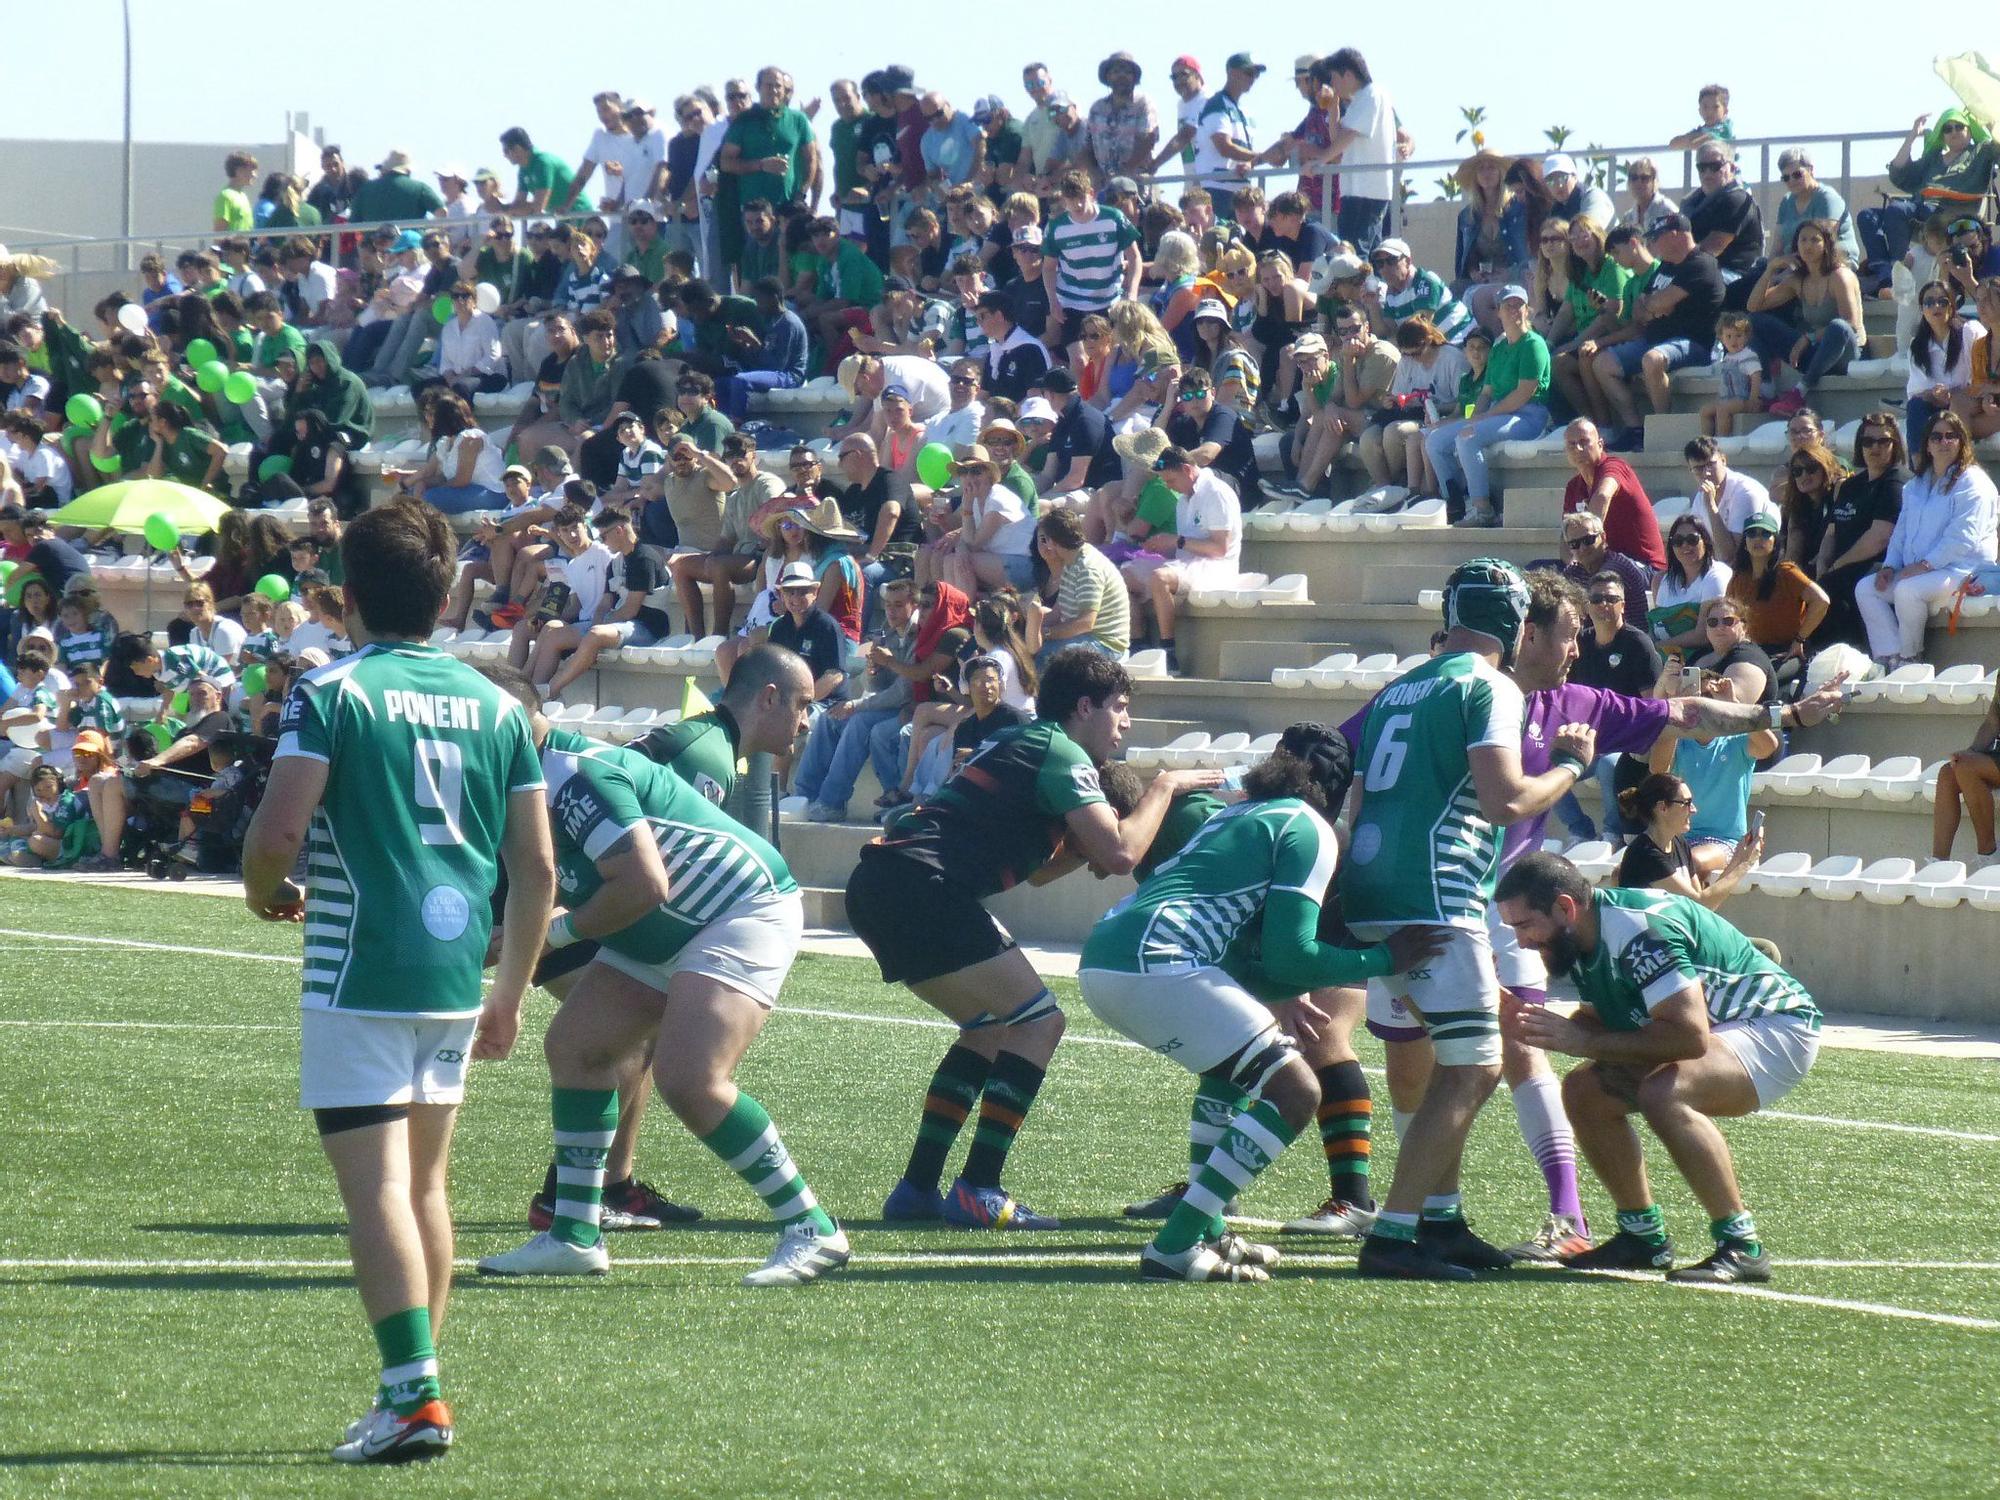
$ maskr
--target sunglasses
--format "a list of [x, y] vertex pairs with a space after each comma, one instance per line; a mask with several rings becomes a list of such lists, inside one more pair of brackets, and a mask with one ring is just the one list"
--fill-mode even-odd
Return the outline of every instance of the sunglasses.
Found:
[[1954, 304], [1949, 298], [1924, 298], [1920, 306], [1925, 310], [1933, 310], [1950, 309]]
[[1587, 550], [1602, 539], [1593, 533], [1567, 539], [1566, 544], [1569, 550], [1574, 551]]
[[[798, 530], [802, 529], [800, 523], [795, 520], [789, 519], [781, 519], [779, 523], [779, 530]], [[791, 587], [805, 587], [801, 585]]]
[[1964, 122], [1953, 120], [1945, 123], [1941, 128], [1942, 133], [1967, 132], [1969, 128]]
[[1544, 246], [1563, 246], [1567, 244], [1566, 236], [1559, 234], [1544, 236], [1540, 239], [1540, 244]]
[[1595, 606], [1607, 607], [1624, 605], [1625, 600], [1623, 594], [1595, 594], [1589, 596], [1589, 603]]
[[1958, 446], [1960, 440], [1958, 434], [1949, 430], [1942, 430], [1931, 433], [1927, 440], [1929, 444], [1934, 445], [1941, 443], [1948, 443], [1954, 447]]
[[730, 92], [725, 95], [726, 102], [745, 102], [750, 98], [748, 94], [740, 92]]
[[955, 387], [969, 387], [977, 384], [973, 378], [964, 376], [953, 376], [949, 378], [948, 385]]
[[1697, 170], [1701, 172], [1721, 171], [1726, 164], [1720, 159], [1697, 160]]
[[474, 300], [474, 294], [469, 292], [453, 292], [450, 299], [455, 302], [462, 301], [470, 301]]
[[1671, 545], [1676, 548], [1693, 546], [1698, 547], [1702, 544], [1702, 538], [1696, 534], [1688, 533], [1677, 535], [1671, 539]]
[[1861, 436], [1860, 446], [1867, 448], [1889, 447], [1893, 446], [1894, 440], [1891, 435], [1879, 433]]
[[788, 464], [789, 471], [793, 473], [810, 473], [816, 470], [819, 466], [816, 462], [808, 461], [803, 461]]
[[1656, 173], [1650, 172], [1633, 172], [1627, 174], [1627, 180], [1631, 182], [1648, 182], [1656, 180]]
[[1809, 465], [1791, 467], [1788, 471], [1790, 478], [1799, 479], [1820, 475], [1821, 471], [1816, 467]]
[[1177, 396], [1178, 401], [1184, 403], [1205, 399], [1211, 394], [1207, 387], [1180, 390]]
[[1805, 179], [1807, 175], [1804, 171], [1796, 169], [1782, 174], [1783, 180], [1790, 182], [1800, 181]]

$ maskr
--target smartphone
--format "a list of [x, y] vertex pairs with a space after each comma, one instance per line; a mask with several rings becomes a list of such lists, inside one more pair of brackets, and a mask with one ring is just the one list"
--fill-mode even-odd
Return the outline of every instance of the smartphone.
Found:
[[1765, 824], [1765, 812], [1760, 809], [1753, 809], [1749, 814], [1746, 830], [1746, 838], [1751, 839], [1761, 838]]
[[1702, 673], [1698, 666], [1684, 665], [1681, 674], [1681, 687], [1684, 694], [1700, 697], [1702, 690]]
[[1221, 789], [1230, 792], [1243, 792], [1246, 768], [1239, 766], [1227, 768], [1222, 774]]

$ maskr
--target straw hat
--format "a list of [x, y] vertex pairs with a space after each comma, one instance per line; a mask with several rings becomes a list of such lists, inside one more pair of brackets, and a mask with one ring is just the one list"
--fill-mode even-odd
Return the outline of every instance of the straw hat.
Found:
[[804, 514], [800, 523], [805, 530], [824, 539], [843, 542], [861, 540], [861, 534], [846, 523], [836, 501], [831, 498], [822, 498]]
[[1470, 191], [1475, 181], [1480, 165], [1490, 161], [1502, 169], [1503, 176], [1506, 169], [1512, 165], [1513, 159], [1489, 147], [1482, 147], [1477, 151], [1463, 160], [1456, 170], [1455, 179], [1462, 190]]
[[774, 549], [779, 547], [778, 527], [786, 519], [791, 519], [803, 526], [810, 509], [808, 505], [796, 502], [792, 504], [772, 507], [757, 521], [758, 529], [768, 546]]
[[1113, 442], [1114, 451], [1122, 459], [1148, 469], [1170, 444], [1167, 435], [1161, 428], [1149, 426], [1118, 435]]

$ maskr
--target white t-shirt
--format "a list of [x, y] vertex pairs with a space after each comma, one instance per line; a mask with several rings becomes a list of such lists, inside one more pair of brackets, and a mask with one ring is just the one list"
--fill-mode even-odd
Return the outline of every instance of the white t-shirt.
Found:
[[1208, 469], [1197, 470], [1193, 492], [1177, 501], [1176, 531], [1184, 537], [1204, 539], [1224, 534], [1228, 540], [1227, 551], [1220, 557], [1186, 556], [1178, 560], [1189, 586], [1208, 586], [1234, 579], [1239, 573], [1243, 529], [1240, 503], [1235, 492]]
[[10, 411], [24, 409], [31, 400], [46, 405], [51, 389], [49, 379], [30, 369], [20, 388], [13, 392], [6, 401], [6, 409]]
[[1366, 198], [1387, 200], [1391, 195], [1392, 175], [1383, 169], [1395, 161], [1395, 114], [1390, 96], [1378, 83], [1371, 83], [1359, 89], [1341, 113], [1340, 127], [1358, 132], [1362, 138], [1348, 145], [1339, 164], [1342, 193]]
[[[697, 182], [709, 172], [723, 144], [731, 121], [726, 114], [714, 121], [703, 131], [697, 153], [693, 179]], [[700, 201], [704, 216], [713, 213], [714, 197], [701, 197]]]
[[325, 263], [314, 261], [297, 278], [295, 285], [301, 299], [309, 314], [317, 316], [337, 289], [337, 277], [333, 268]]
[[310, 648], [327, 652], [330, 657], [345, 654], [346, 639], [316, 620], [309, 620], [295, 627], [284, 643], [285, 652], [295, 658]]
[[503, 448], [480, 429], [475, 427], [437, 441], [435, 448], [443, 483], [448, 486], [455, 484], [460, 464], [460, 449], [468, 439], [478, 439], [482, 444], [475, 459], [469, 483], [498, 492], [502, 490], [505, 465]]
[[977, 443], [979, 433], [985, 425], [984, 404], [974, 400], [958, 411], [947, 411], [926, 425], [925, 443], [941, 443], [956, 450]]
[[649, 187], [658, 167], [666, 158], [670, 137], [666, 131], [657, 127], [644, 137], [627, 137], [626, 174], [626, 202], [631, 203], [647, 198]]
[[55, 438], [49, 438], [23, 457], [17, 466], [25, 487], [32, 488], [46, 481], [60, 500], [66, 504], [73, 496], [74, 480], [71, 468]]
[[990, 516], [997, 514], [1004, 519], [984, 544], [985, 550], [1002, 555], [1030, 555], [1037, 516], [1029, 511], [1015, 492], [1003, 484], [995, 483], [984, 502], [967, 501], [967, 515], [964, 522], [968, 537], [976, 533]]
[[913, 422], [926, 425], [950, 408], [950, 391], [948, 375], [935, 361], [916, 355], [890, 355], [884, 357], [888, 385], [903, 385], [910, 397]]
[[598, 606], [607, 592], [615, 555], [602, 542], [594, 542], [575, 557], [553, 559], [549, 566], [571, 589], [578, 603], [578, 619], [589, 620], [596, 618]]
[[1655, 615], [1689, 604], [1700, 605], [1725, 595], [1732, 576], [1732, 569], [1717, 560], [1712, 562], [1707, 572], [1692, 579], [1684, 586], [1676, 583], [1670, 573], [1661, 573], [1655, 585], [1653, 611]]
[[1254, 148], [1253, 123], [1242, 108], [1240, 101], [1219, 90], [1203, 102], [1202, 117], [1197, 119], [1194, 171], [1205, 186], [1231, 192], [1247, 183], [1248, 163], [1227, 157], [1214, 145], [1214, 138], [1219, 136], [1246, 150]]
[[1191, 130], [1193, 134], [1182, 148], [1180, 155], [1184, 167], [1193, 167], [1198, 149], [1200, 116], [1209, 96], [1201, 92], [1191, 98], [1179, 101], [1176, 113], [1177, 126]]
[[[1740, 535], [1751, 515], [1760, 513], [1778, 517], [1779, 509], [1762, 483], [1732, 468], [1725, 476], [1717, 506], [1724, 525], [1730, 532]], [[1716, 537], [1715, 541], [1719, 546], [1724, 540]]]
[[[628, 187], [633, 165], [631, 154], [633, 139], [628, 132], [616, 132], [600, 127], [593, 134], [583, 154], [598, 167], [590, 185], [585, 190], [593, 203], [605, 200], [621, 205], [633, 194]], [[606, 163], [618, 162], [622, 174], [613, 174], [606, 170]]]
[[208, 647], [234, 665], [246, 638], [246, 631], [239, 623], [226, 617], [218, 617], [206, 633], [197, 628], [190, 633], [189, 644]]

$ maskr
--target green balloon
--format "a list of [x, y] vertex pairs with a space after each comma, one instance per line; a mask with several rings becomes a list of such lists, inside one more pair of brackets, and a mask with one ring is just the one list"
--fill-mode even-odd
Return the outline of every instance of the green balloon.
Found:
[[66, 403], [65, 412], [69, 421], [79, 427], [94, 428], [104, 415], [101, 402], [93, 395], [80, 392], [71, 396]]
[[154, 722], [142, 726], [143, 731], [152, 742], [155, 755], [171, 747], [177, 735], [175, 727], [169, 722]]
[[452, 309], [451, 300], [448, 294], [439, 294], [433, 301], [431, 310], [435, 321], [440, 325], [447, 323], [452, 315]]
[[0, 585], [4, 583], [15, 570], [18, 565], [15, 561], [0, 559]]
[[934, 489], [944, 487], [951, 475], [953, 459], [950, 448], [944, 444], [932, 442], [925, 445], [917, 454], [916, 467], [920, 478], [924, 484]]
[[219, 352], [214, 344], [205, 338], [197, 338], [190, 341], [185, 350], [185, 361], [188, 367], [198, 371], [205, 365], [218, 360]]
[[257, 392], [256, 380], [246, 371], [232, 371], [226, 376], [223, 386], [223, 393], [228, 401], [237, 405], [245, 404], [255, 399]]
[[92, 452], [91, 457], [91, 462], [98, 471], [108, 474], [119, 472], [120, 460], [115, 453], [100, 453]]
[[79, 425], [73, 425], [64, 429], [62, 436], [65, 441], [71, 443], [88, 442], [93, 435], [91, 427]]
[[293, 462], [290, 456], [279, 454], [274, 454], [266, 457], [259, 466], [257, 476], [260, 481], [267, 481], [276, 476], [292, 472]]
[[292, 589], [288, 581], [279, 574], [266, 574], [257, 580], [254, 586], [256, 591], [274, 603], [283, 603], [291, 597]]
[[256, 696], [264, 693], [268, 685], [266, 667], [262, 664], [253, 664], [245, 669], [241, 678], [241, 684], [245, 696]]
[[180, 690], [174, 697], [171, 703], [170, 713], [173, 717], [184, 719], [189, 709], [189, 698], [186, 690]]
[[155, 513], [146, 519], [143, 526], [143, 533], [149, 545], [160, 551], [171, 551], [178, 547], [180, 539], [179, 529], [169, 517], [162, 513]]
[[217, 359], [206, 362], [196, 369], [196, 382], [201, 391], [208, 394], [217, 394], [223, 390], [230, 372], [221, 360]]

